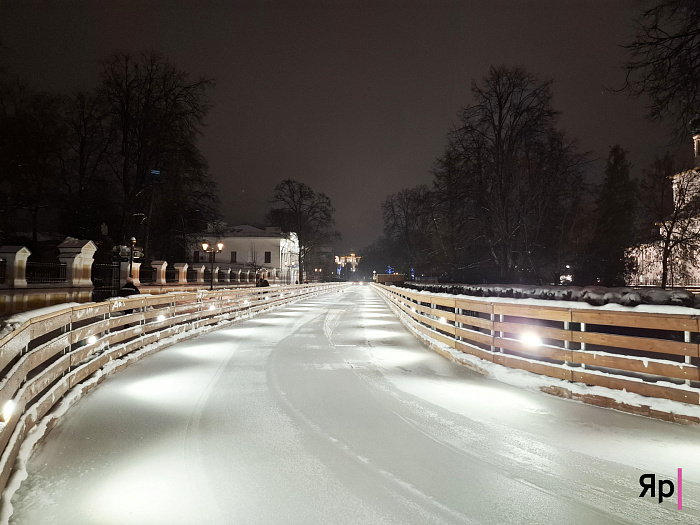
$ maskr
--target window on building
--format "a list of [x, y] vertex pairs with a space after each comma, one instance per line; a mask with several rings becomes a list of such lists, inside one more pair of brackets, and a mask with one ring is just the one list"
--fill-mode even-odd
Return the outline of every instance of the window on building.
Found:
[[197, 263], [198, 261], [199, 263], [199, 251], [195, 250], [193, 256], [193, 262]]
[[271, 263], [271, 252], [267, 251], [266, 250], [264, 257], [265, 257], [264, 262], [267, 263]]
[[231, 251], [230, 254], [230, 263], [236, 263], [237, 261], [237, 252], [235, 251]]

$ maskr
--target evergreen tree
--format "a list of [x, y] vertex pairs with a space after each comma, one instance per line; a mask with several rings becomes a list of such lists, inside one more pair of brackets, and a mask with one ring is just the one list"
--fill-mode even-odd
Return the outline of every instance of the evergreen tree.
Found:
[[609, 286], [620, 286], [625, 284], [625, 275], [631, 271], [631, 261], [625, 252], [634, 244], [635, 223], [636, 186], [631, 177], [631, 164], [627, 159], [627, 152], [618, 144], [611, 148], [606, 165], [603, 182], [600, 188], [597, 204], [596, 221], [591, 247], [589, 251], [590, 258], [588, 266], [588, 284], [594, 283]]

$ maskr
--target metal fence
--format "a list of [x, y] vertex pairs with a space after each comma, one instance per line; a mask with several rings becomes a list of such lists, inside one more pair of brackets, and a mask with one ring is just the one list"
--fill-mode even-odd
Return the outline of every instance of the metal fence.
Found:
[[193, 269], [189, 268], [187, 270], [187, 282], [196, 282], [197, 280], [197, 271]]
[[173, 266], [168, 265], [166, 268], [165, 275], [166, 282], [171, 283], [178, 282], [178, 274], [177, 269]]
[[139, 270], [139, 278], [140, 282], [145, 283], [154, 283], [156, 279], [156, 272], [155, 268], [148, 266], [141, 266]]
[[109, 297], [113, 297], [118, 295], [120, 286], [120, 263], [115, 262], [110, 264], [100, 264], [94, 263], [92, 266], [91, 277], [94, 288], [92, 296], [93, 301], [99, 302], [104, 300]]
[[35, 284], [36, 283], [57, 283], [66, 282], [66, 263], [53, 263], [27, 262], [26, 269], [26, 279], [27, 283]]
[[6, 260], [2, 259], [0, 259], [0, 284], [5, 283], [6, 277]]

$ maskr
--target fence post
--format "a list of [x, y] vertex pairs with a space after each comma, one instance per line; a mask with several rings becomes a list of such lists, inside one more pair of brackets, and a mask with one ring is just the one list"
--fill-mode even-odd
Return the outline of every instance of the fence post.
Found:
[[[129, 261], [124, 261], [120, 263], [120, 285], [124, 284], [129, 276], [130, 265]], [[140, 269], [141, 263], [133, 261], [132, 266], [132, 278], [135, 285], [138, 286], [141, 284], [139, 279], [140, 275]]]
[[151, 262], [151, 266], [155, 272], [155, 285], [166, 285], [166, 273], [167, 261], [161, 260], [155, 260]]
[[69, 287], [92, 287], [91, 274], [94, 254], [97, 249], [96, 245], [91, 241], [68, 238], [58, 245], [59, 253], [58, 257], [60, 261], [66, 264], [66, 282]]
[[176, 270], [178, 279], [177, 278], [177, 283], [181, 285], [187, 284], [187, 275], [188, 263], [174, 263], [173, 265]]
[[196, 282], [199, 284], [204, 284], [204, 279], [205, 265], [203, 264], [200, 266], [194, 267], [197, 273], [197, 278]]
[[6, 267], [5, 286], [11, 288], [27, 288], [26, 273], [26, 266], [28, 258], [31, 254], [28, 248], [21, 246], [5, 246], [0, 248], [0, 257], [6, 260]]

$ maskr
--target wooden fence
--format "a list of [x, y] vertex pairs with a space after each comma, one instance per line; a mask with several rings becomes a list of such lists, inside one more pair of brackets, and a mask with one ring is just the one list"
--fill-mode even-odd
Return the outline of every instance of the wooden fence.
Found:
[[[406, 315], [415, 329], [452, 348], [497, 364], [571, 382], [592, 385], [695, 405], [700, 404], [699, 346], [700, 338], [700, 316], [596, 309], [533, 305], [491, 301], [484, 299], [422, 293], [396, 287], [373, 285]], [[656, 411], [648, 407], [632, 406], [599, 396], [572, 395], [571, 391], [542, 388], [550, 393], [579, 398], [587, 402], [674, 421], [700, 423], [698, 418]]]
[[[45, 315], [32, 317], [0, 340], [0, 406], [3, 421], [0, 425], [0, 491], [5, 488], [20, 448], [28, 433], [71, 388], [78, 386], [87, 391], [100, 381], [85, 382], [111, 361], [160, 341], [161, 345], [152, 347], [154, 351], [183, 338], [200, 334], [194, 329], [229, 323], [245, 315], [339, 287], [343, 284], [320, 284], [167, 294], [154, 296], [140, 295], [97, 303], [90, 303], [67, 307]], [[117, 367], [126, 366], [129, 362], [123, 361]]]

